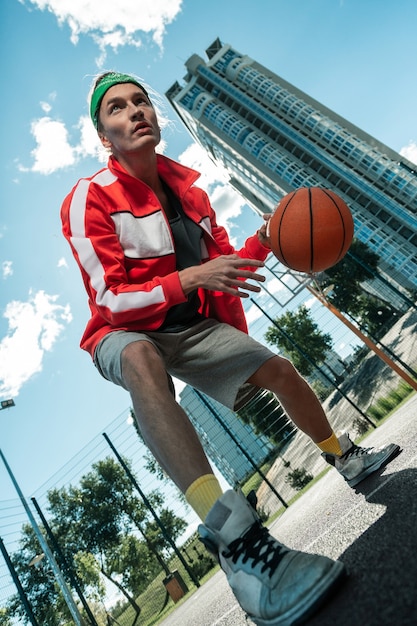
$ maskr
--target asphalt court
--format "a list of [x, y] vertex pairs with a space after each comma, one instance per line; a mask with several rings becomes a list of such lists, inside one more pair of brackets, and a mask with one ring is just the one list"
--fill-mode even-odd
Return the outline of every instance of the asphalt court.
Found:
[[[320, 610], [305, 623], [312, 626], [417, 626], [417, 395], [414, 394], [388, 421], [371, 433], [361, 445], [376, 446], [393, 441], [401, 446], [402, 452], [385, 467], [366, 479], [352, 490], [334, 469], [330, 471], [270, 526], [271, 533], [281, 541], [292, 548], [323, 554], [344, 561], [349, 576]], [[238, 605], [227, 584], [224, 574], [219, 572], [160, 624], [164, 626], [237, 626], [252, 625]]]

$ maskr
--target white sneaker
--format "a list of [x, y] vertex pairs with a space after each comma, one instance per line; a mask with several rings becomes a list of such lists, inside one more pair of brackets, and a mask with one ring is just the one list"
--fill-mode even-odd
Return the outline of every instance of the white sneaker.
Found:
[[200, 538], [207, 548], [218, 556], [222, 568], [226, 574], [229, 583], [241, 607], [258, 626], [288, 626], [302, 623], [315, 611], [345, 574], [344, 566], [341, 562], [332, 560], [324, 556], [309, 554], [287, 548], [272, 537], [266, 528], [262, 526], [257, 514], [242, 493], [231, 490], [222, 495], [209, 512], [204, 525], [199, 526]]
[[352, 488], [372, 473], [385, 465], [398, 455], [401, 450], [397, 444], [389, 444], [380, 448], [363, 448], [354, 444], [349, 437], [347, 433], [343, 433], [337, 437], [343, 453], [342, 456], [325, 452], [321, 453], [324, 459], [335, 467]]

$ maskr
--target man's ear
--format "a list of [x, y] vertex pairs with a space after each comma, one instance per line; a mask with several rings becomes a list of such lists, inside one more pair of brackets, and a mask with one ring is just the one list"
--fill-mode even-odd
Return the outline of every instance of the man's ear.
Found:
[[103, 132], [99, 131], [98, 134], [98, 136], [104, 148], [109, 149], [111, 148], [111, 143], [107, 138]]

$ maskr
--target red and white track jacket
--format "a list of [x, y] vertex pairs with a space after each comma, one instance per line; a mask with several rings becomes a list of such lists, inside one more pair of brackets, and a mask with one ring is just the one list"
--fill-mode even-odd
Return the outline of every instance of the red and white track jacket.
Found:
[[[91, 316], [81, 340], [81, 347], [93, 355], [98, 342], [109, 332], [116, 330], [155, 331], [161, 326], [169, 308], [186, 300], [178, 275], [173, 238], [168, 221], [156, 195], [146, 184], [128, 174], [114, 158], [110, 157], [108, 166], [89, 178], [81, 179], [63, 202], [61, 213], [64, 234], [78, 263], [89, 298]], [[265, 259], [270, 251], [259, 242], [257, 235], [248, 238], [241, 250], [235, 251], [224, 228], [217, 225], [215, 215], [206, 193], [193, 185], [200, 174], [162, 155], [158, 155], [158, 173], [180, 199], [185, 213], [204, 230], [201, 241], [203, 262], [221, 255], [236, 253], [243, 258]], [[241, 300], [228, 294], [199, 289], [201, 304], [200, 313], [207, 317], [212, 317], [248, 332]]]

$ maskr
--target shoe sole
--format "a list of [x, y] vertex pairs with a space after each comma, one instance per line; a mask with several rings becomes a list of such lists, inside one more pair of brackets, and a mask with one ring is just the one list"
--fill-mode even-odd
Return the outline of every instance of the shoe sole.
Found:
[[298, 626], [305, 623], [308, 618], [317, 611], [326, 599], [344, 579], [347, 574], [344, 564], [339, 561], [335, 561], [332, 567], [311, 592], [303, 598], [295, 608], [283, 615], [273, 618], [267, 619], [263, 619], [249, 615], [249, 618], [258, 626]]
[[399, 445], [394, 445], [392, 449], [388, 452], [386, 456], [381, 458], [380, 460], [367, 468], [360, 474], [349, 480], [346, 481], [350, 487], [354, 487], [374, 472], [384, 467], [392, 460], [399, 455], [402, 450]]

